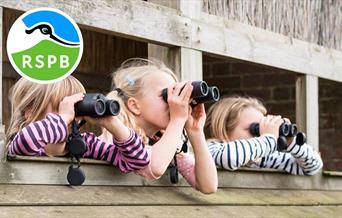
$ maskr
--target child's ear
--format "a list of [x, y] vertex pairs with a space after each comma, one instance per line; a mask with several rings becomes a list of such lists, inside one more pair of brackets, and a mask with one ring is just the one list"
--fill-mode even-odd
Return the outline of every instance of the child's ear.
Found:
[[134, 115], [139, 116], [141, 113], [141, 108], [137, 99], [131, 97], [131, 99], [130, 97], [127, 101], [127, 106], [128, 108]]

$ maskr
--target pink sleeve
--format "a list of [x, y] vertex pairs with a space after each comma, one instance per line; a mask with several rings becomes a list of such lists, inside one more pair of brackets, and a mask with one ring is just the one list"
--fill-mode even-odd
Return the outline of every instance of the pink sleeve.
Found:
[[185, 154], [179, 154], [176, 156], [178, 169], [180, 173], [192, 187], [196, 188], [196, 184], [195, 167], [195, 160], [193, 155], [189, 153]]

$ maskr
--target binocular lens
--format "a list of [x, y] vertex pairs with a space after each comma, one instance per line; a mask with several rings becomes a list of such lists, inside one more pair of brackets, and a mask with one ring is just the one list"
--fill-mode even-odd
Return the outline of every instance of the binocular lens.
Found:
[[96, 112], [96, 114], [104, 114], [105, 110], [105, 104], [102, 100], [98, 100], [95, 104], [94, 108]]
[[211, 87], [210, 87], [212, 94], [212, 98], [214, 101], [218, 101], [220, 98], [220, 94], [219, 89], [215, 86]]
[[290, 131], [290, 125], [288, 123], [284, 123], [280, 126], [279, 131], [279, 135], [286, 136], [288, 136]]
[[120, 106], [118, 102], [114, 100], [108, 100], [104, 95], [96, 93], [89, 93], [91, 94], [86, 94], [83, 100], [75, 104], [75, 116], [89, 116], [93, 117], [110, 116], [115, 116], [119, 114], [120, 110]]
[[117, 101], [113, 100], [107, 100], [106, 103], [106, 107], [107, 109], [105, 115], [111, 115], [115, 116], [119, 114], [120, 110], [120, 105]]

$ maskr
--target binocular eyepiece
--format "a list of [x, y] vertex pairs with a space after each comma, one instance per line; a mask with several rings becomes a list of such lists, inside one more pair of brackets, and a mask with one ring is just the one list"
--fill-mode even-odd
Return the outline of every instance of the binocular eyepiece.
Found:
[[[299, 132], [296, 124], [291, 124], [284, 122], [279, 128], [279, 137], [277, 140], [277, 149], [278, 151], [282, 151], [286, 149], [288, 145], [286, 137], [292, 137], [296, 136], [296, 144], [299, 145], [303, 145], [306, 141], [305, 133]], [[249, 128], [250, 133], [254, 136], [260, 136], [260, 127], [259, 123], [252, 123]]]
[[120, 103], [115, 100], [111, 100], [107, 99], [104, 95], [97, 93], [92, 93], [88, 94], [85, 94], [84, 99], [81, 101], [75, 104], [75, 116], [85, 116], [98, 117], [111, 116], [115, 116], [119, 114], [120, 110]]
[[[279, 136], [289, 137], [293, 137], [297, 135], [298, 131], [296, 124], [292, 124], [286, 123], [284, 122], [279, 128]], [[259, 123], [252, 123], [249, 129], [251, 134], [255, 136], [260, 136], [260, 127]]]
[[[191, 96], [192, 100], [191, 104], [195, 105], [197, 104], [204, 103], [212, 101], [218, 101], [220, 97], [220, 93], [218, 88], [215, 86], [213, 86], [209, 87], [205, 81], [193, 81], [192, 84], [193, 88]], [[162, 90], [162, 96], [165, 102], [167, 102], [168, 95], [167, 88], [166, 88]]]

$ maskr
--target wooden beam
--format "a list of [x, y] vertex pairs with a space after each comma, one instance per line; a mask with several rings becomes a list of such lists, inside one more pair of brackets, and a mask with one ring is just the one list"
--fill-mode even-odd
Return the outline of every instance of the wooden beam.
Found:
[[133, 207], [129, 205], [121, 206], [82, 206], [51, 206], [45, 207], [23, 206], [3, 207], [0, 211], [0, 216], [5, 218], [10, 217], [30, 218], [43, 217], [48, 218], [55, 217], [76, 217], [89, 218], [98, 217], [105, 218], [128, 217], [147, 217], [151, 218], [170, 217], [183, 217], [192, 218], [205, 217], [209, 218], [226, 217], [311, 217], [339, 217], [342, 213], [342, 208], [340, 205], [326, 206], [303, 206], [299, 205], [288, 207], [290, 206], [252, 206], [248, 205], [240, 206], [210, 206], [204, 205], [188, 206], [184, 205], [180, 206], [159, 206], [157, 207], [152, 205], [136, 206]]
[[318, 77], [309, 75], [301, 75], [297, 77], [296, 86], [296, 122], [300, 130], [306, 133], [307, 139], [307, 143], [313, 147], [317, 152], [319, 149], [319, 111]]
[[318, 77], [309, 75], [305, 75], [306, 85], [306, 121], [307, 133], [306, 131], [307, 137], [307, 143], [311, 145], [314, 149], [314, 150], [318, 151], [319, 147], [319, 95], [318, 88], [319, 90], [318, 83]]
[[204, 195], [190, 187], [136, 187], [132, 186], [128, 187], [116, 186], [87, 186], [71, 187], [67, 186], [27, 185], [0, 185], [2, 193], [0, 197], [0, 206], [16, 206], [20, 205], [43, 206], [75, 206], [79, 205], [90, 206], [118, 206], [127, 205], [136, 206], [149, 205], [158, 206], [171, 205], [175, 206], [186, 205], [206, 205], [210, 206], [217, 205], [229, 205], [242, 206], [249, 205], [268, 206], [272, 205], [283, 206], [292, 206], [299, 205], [306, 206], [319, 205], [323, 206], [332, 205], [342, 205], [342, 191], [293, 190], [252, 189], [230, 188], [219, 188], [216, 194]]
[[[0, 100], [0, 135], [4, 133], [3, 118], [3, 100], [2, 91], [3, 69], [3, 37], [3, 7], [0, 6]], [[1, 135], [0, 138], [1, 140]]]
[[24, 0], [20, 1], [2, 0], [0, 6], [26, 11], [38, 7], [51, 7], [60, 9], [72, 17], [80, 24], [88, 28], [130, 38], [160, 45], [177, 46], [201, 51], [224, 57], [229, 57], [311, 75], [342, 82], [342, 52], [295, 39], [254, 27], [201, 12], [200, 18], [191, 18], [174, 9], [138, 0], [128, 0], [124, 1], [116, 0], [109, 1], [103, 0], [94, 1], [86, 0], [73, 1], [65, 0], [40, 1]]
[[306, 132], [307, 131], [306, 120], [306, 84], [305, 75], [298, 75], [296, 79], [296, 123], [300, 131]]

